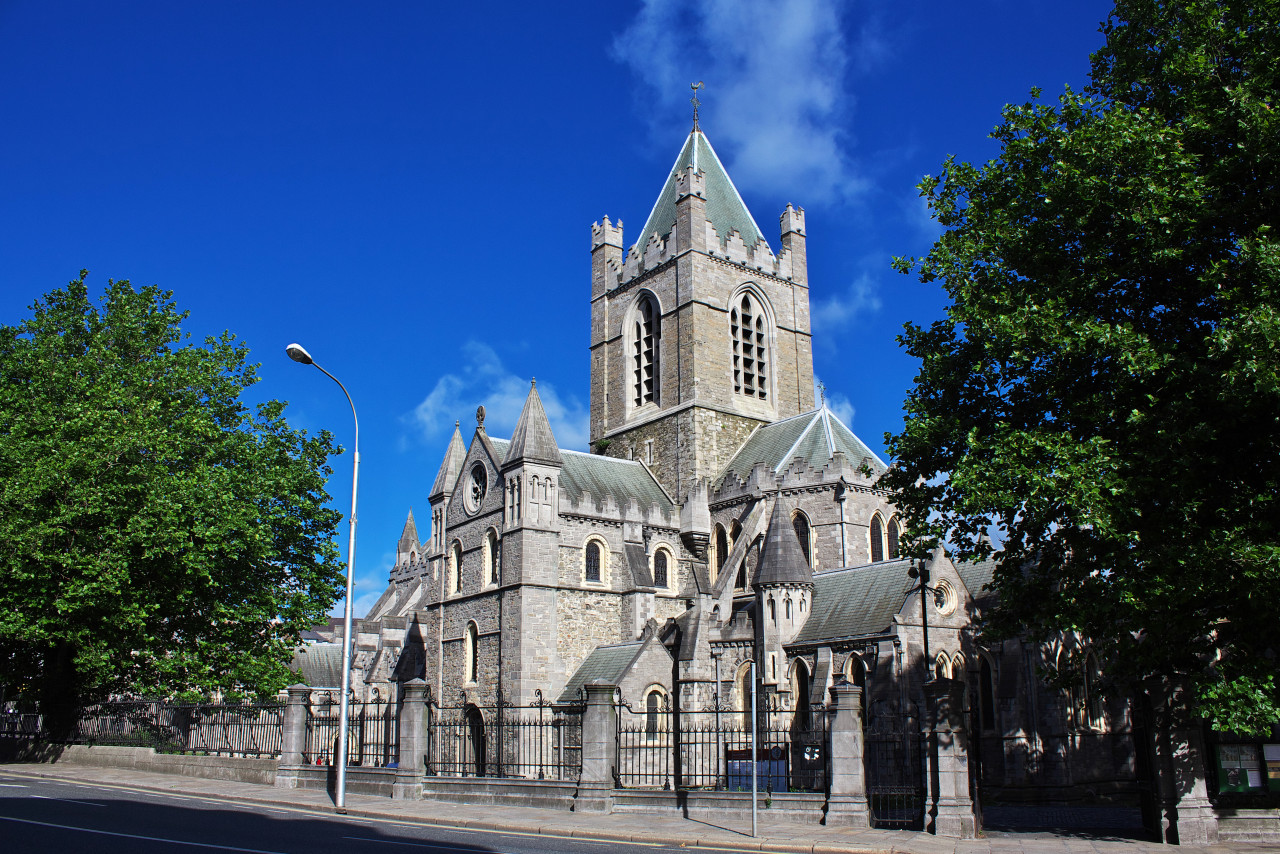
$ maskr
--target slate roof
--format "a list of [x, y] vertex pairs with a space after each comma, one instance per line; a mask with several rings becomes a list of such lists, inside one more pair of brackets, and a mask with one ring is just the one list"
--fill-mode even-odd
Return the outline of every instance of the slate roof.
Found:
[[653, 587], [654, 583], [648, 564], [648, 558], [642, 544], [634, 543], [624, 543], [624, 550], [631, 573], [634, 585], [638, 587]]
[[716, 484], [717, 489], [721, 488], [731, 474], [746, 482], [755, 465], [761, 461], [775, 474], [786, 470], [798, 456], [808, 465], [816, 469], [826, 466], [837, 450], [842, 452], [852, 465], [857, 466], [866, 458], [874, 475], [878, 475], [887, 469], [887, 465], [824, 405], [819, 409], [756, 428], [729, 462]]
[[462, 466], [465, 460], [466, 450], [461, 437], [459, 425], [455, 421], [455, 430], [452, 436], [430, 494], [431, 498], [446, 492], [451, 492], [461, 472]]
[[596, 647], [578, 668], [566, 684], [557, 702], [565, 703], [574, 701], [579, 689], [591, 682], [601, 680], [608, 684], [616, 685], [639, 653], [644, 641], [635, 641], [622, 644]]
[[340, 689], [342, 678], [342, 645], [338, 643], [311, 643], [298, 648], [294, 654], [290, 667], [298, 673], [302, 683], [314, 688], [329, 688]]
[[793, 643], [804, 644], [839, 638], [879, 634], [884, 632], [892, 625], [893, 617], [901, 610], [912, 582], [907, 573], [911, 561], [902, 559], [819, 573], [813, 576], [812, 610], [808, 619]]
[[695, 128], [690, 134], [680, 152], [647, 220], [636, 245], [639, 252], [644, 252], [652, 234], [664, 239], [671, 233], [677, 218], [677, 178], [691, 165], [705, 177], [706, 216], [715, 228], [722, 242], [727, 239], [732, 230], [738, 230], [746, 247], [753, 247], [763, 236], [737, 190], [704, 134]]
[[790, 511], [780, 497], [775, 503], [752, 585], [810, 583], [814, 580], [812, 570], [805, 558], [791, 520]]
[[994, 560], [988, 559], [983, 561], [971, 562], [961, 562], [954, 564], [957, 571], [976, 604], [981, 608], [986, 608], [992, 606], [997, 602], [998, 598], [994, 592], [989, 590], [983, 590], [984, 586], [992, 581], [997, 564]]
[[514, 430], [504, 462], [511, 463], [520, 460], [525, 460], [559, 466], [562, 458], [545, 412], [536, 389], [536, 381], [533, 381], [525, 403]]
[[[640, 462], [559, 449], [562, 456], [559, 484], [561, 492], [572, 502], [580, 501], [585, 493], [600, 501], [607, 495], [620, 507], [632, 499], [642, 510], [654, 508], [667, 513], [674, 513], [674, 503], [646, 468]], [[490, 439], [496, 453], [501, 456], [509, 455], [509, 440]]]

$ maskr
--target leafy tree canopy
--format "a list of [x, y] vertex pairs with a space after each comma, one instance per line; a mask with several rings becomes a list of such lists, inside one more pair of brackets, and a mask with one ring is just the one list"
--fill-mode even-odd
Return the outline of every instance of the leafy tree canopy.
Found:
[[886, 437], [897, 463], [882, 482], [897, 492], [919, 549], [944, 540], [963, 558], [996, 557], [1000, 606], [989, 627], [997, 636], [1023, 633], [1045, 641], [1058, 632], [1080, 631], [1101, 653], [1112, 680], [1135, 687], [1155, 677], [1190, 681], [1202, 710], [1222, 729], [1254, 729], [1280, 718], [1280, 689], [1275, 680], [1280, 642], [1280, 143], [1280, 4], [1275, 0], [1120, 0], [1103, 29], [1107, 44], [1093, 57], [1090, 86], [1006, 109], [994, 133], [1001, 154], [981, 167], [951, 159], [920, 187], [946, 232], [923, 259], [897, 259], [897, 268], [943, 286], [951, 299], [945, 318], [926, 327], [908, 324], [900, 341], [921, 363], [901, 434]]
[[21, 693], [60, 708], [110, 692], [168, 696], [211, 692], [272, 691], [285, 684], [291, 655], [302, 630], [322, 619], [340, 593], [342, 576], [333, 537], [340, 515], [326, 505], [327, 459], [336, 449], [327, 432], [313, 438], [289, 427], [276, 400], [248, 409], [239, 396], [257, 380], [247, 349], [229, 333], [195, 347], [179, 328], [187, 314], [178, 312], [168, 292], [111, 281], [98, 309], [89, 298], [83, 270], [79, 279], [33, 304], [31, 317], [17, 326], [0, 326], [0, 542], [0, 682], [11, 697]]

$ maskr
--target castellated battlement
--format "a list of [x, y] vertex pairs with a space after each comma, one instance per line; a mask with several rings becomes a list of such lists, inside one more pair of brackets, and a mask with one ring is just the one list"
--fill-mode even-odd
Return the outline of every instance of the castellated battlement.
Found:
[[814, 467], [800, 457], [794, 458], [789, 466], [776, 474], [765, 462], [757, 462], [745, 480], [731, 472], [711, 497], [710, 504], [714, 506], [771, 493], [779, 489], [788, 492], [819, 488], [842, 480], [853, 488], [874, 489], [874, 477], [869, 477], [862, 469], [863, 461], [851, 461], [838, 450], [823, 467]]
[[803, 236], [805, 233], [805, 216], [803, 208], [798, 208], [789, 203], [780, 218], [780, 226], [781, 234], [785, 236], [790, 233], [795, 233]]
[[706, 182], [704, 173], [695, 170], [694, 166], [688, 166], [683, 173], [676, 175], [676, 185], [677, 199], [681, 199], [686, 196], [693, 195], [705, 199]]
[[613, 522], [635, 522], [645, 526], [678, 529], [678, 519], [656, 507], [640, 507], [635, 501], [630, 499], [621, 507], [609, 493], [598, 499], [590, 493], [584, 492], [577, 501], [571, 501], [565, 498], [562, 491], [558, 509], [561, 515], [606, 519]]
[[[705, 237], [708, 253], [712, 257], [781, 279], [792, 280], [796, 274], [793, 251], [788, 247], [775, 255], [767, 241], [762, 237], [752, 246], [745, 245], [742, 235], [735, 229], [724, 235], [720, 235], [710, 220], [705, 220]], [[611, 279], [608, 285], [610, 289], [625, 284], [671, 260], [681, 250], [676, 244], [674, 229], [665, 239], [653, 232], [645, 246], [634, 244], [627, 250], [620, 270], [609, 261]], [[797, 234], [803, 238], [803, 211], [789, 206], [782, 218], [784, 225], [783, 236]], [[612, 230], [621, 241], [621, 228], [611, 228], [606, 217], [604, 225], [592, 224], [593, 249], [603, 245], [616, 246], [606, 234], [606, 229]]]
[[593, 251], [601, 246], [608, 245], [623, 249], [623, 222], [620, 218], [615, 227], [606, 214], [601, 222], [593, 223], [591, 227], [592, 247]]

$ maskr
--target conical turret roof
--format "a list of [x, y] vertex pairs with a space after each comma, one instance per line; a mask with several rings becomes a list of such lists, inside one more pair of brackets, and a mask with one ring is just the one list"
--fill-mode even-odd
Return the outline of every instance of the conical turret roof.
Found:
[[420, 542], [416, 528], [415, 519], [411, 507], [400, 539], [399, 544], [402, 549], [411, 548], [417, 546]]
[[466, 450], [461, 437], [459, 424], [455, 423], [455, 430], [452, 436], [431, 492], [432, 497], [444, 493], [451, 493], [459, 477], [466, 454]]
[[677, 179], [691, 166], [705, 177], [706, 216], [723, 242], [733, 230], [738, 230], [746, 247], [754, 246], [763, 235], [708, 140], [701, 130], [695, 129], [689, 135], [641, 232], [637, 245], [639, 251], [643, 252], [653, 234], [664, 240], [673, 229], [677, 216], [676, 204], [678, 196]]
[[805, 558], [791, 520], [789, 511], [780, 495], [775, 502], [759, 562], [755, 574], [753, 586], [776, 584], [811, 584], [813, 580], [812, 570]]
[[544, 409], [537, 392], [535, 379], [531, 384], [531, 388], [523, 409], [513, 432], [505, 462], [509, 464], [522, 460], [560, 466], [563, 461]]

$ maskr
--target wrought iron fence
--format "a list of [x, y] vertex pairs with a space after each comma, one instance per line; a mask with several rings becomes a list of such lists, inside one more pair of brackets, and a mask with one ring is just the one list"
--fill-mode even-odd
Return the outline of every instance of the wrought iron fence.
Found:
[[[348, 766], [393, 767], [399, 764], [399, 719], [397, 705], [387, 699], [368, 702], [350, 701], [348, 715]], [[304, 758], [307, 764], [328, 765], [337, 752], [337, 743], [340, 727], [340, 701], [332, 693], [326, 692], [315, 702], [309, 703]]]
[[873, 704], [864, 725], [864, 763], [867, 793], [872, 825], [877, 828], [922, 830], [924, 826], [926, 741], [918, 708], [913, 704]]
[[251, 702], [183, 704], [143, 700], [124, 700], [92, 704], [77, 711], [69, 732], [62, 734], [48, 732], [43, 715], [33, 708], [8, 707], [0, 717], [0, 735], [76, 744], [150, 747], [161, 753], [197, 754], [272, 758], [280, 756], [282, 746], [284, 706], [281, 702]]
[[427, 727], [428, 736], [427, 775], [493, 777], [576, 781], [581, 774], [582, 751], [582, 716], [585, 708], [581, 703], [561, 704], [546, 701], [539, 689], [532, 704], [519, 706], [507, 702], [491, 705], [473, 704], [462, 694], [454, 705], [441, 705], [428, 698]]
[[[719, 705], [718, 701], [695, 712], [673, 710], [666, 695], [650, 694], [639, 711], [623, 700], [618, 703], [617, 747], [618, 751], [617, 783], [620, 787], [678, 789], [708, 788], [741, 792], [752, 788], [752, 730], [747, 713]], [[759, 790], [774, 792], [822, 792], [826, 790], [828, 745], [826, 708], [817, 706], [797, 711], [782, 708], [774, 697], [761, 705], [755, 724], [755, 771]]]

